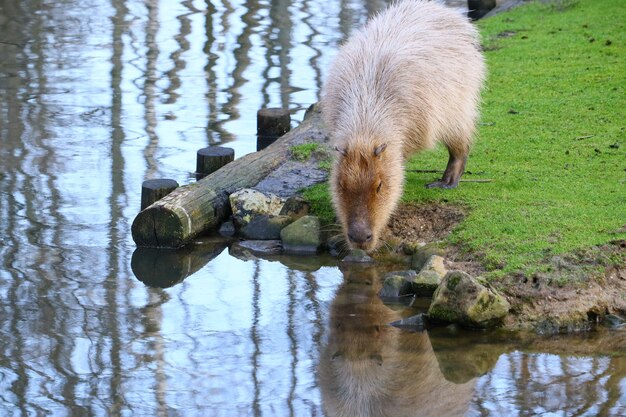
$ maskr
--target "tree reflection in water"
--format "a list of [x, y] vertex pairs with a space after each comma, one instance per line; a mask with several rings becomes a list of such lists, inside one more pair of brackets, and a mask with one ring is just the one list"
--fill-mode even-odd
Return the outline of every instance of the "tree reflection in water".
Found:
[[[0, 415], [182, 415], [186, 416], [287, 415], [307, 416], [355, 412], [420, 416], [444, 406], [451, 415], [469, 407], [469, 415], [626, 415], [626, 385], [623, 331], [545, 342], [436, 328], [426, 333], [408, 333], [385, 325], [400, 314], [376, 298], [377, 272], [346, 273], [345, 281], [334, 260], [311, 258], [261, 260], [239, 252], [238, 258], [207, 242], [174, 254], [135, 252], [129, 227], [139, 208], [142, 180], [169, 176], [183, 183], [193, 181], [195, 151], [210, 144], [227, 143], [240, 155], [256, 150], [255, 114], [263, 106], [290, 108], [294, 121], [318, 98], [324, 73], [341, 40], [387, 2], [378, 0], [329, 2], [299, 1], [85, 0], [0, 0], [0, 367]], [[347, 400], [351, 394], [360, 399], [359, 404]]]

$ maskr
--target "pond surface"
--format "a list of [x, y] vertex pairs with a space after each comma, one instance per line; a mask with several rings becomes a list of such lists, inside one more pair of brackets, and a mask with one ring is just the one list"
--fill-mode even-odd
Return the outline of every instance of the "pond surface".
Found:
[[339, 268], [332, 257], [258, 259], [242, 251], [230, 251], [223, 242], [207, 238], [183, 251], [167, 254], [136, 250], [129, 228], [139, 208], [141, 181], [153, 178], [172, 178], [183, 184], [193, 181], [196, 150], [211, 144], [228, 143], [240, 156], [255, 150], [255, 111], [265, 106], [290, 108], [295, 125], [319, 93], [325, 70], [340, 43], [351, 30], [384, 5], [385, 1], [278, 1], [0, 0], [0, 351], [0, 416], [456, 416], [626, 416], [626, 332], [618, 331], [545, 339], [443, 328], [425, 332], [402, 330], [386, 324], [425, 309], [428, 302], [419, 299], [412, 307], [385, 304], [376, 296], [381, 274], [377, 269]]

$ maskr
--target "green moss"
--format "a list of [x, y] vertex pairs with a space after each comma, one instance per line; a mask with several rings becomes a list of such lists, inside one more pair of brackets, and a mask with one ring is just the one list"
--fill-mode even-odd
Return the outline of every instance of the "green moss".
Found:
[[333, 224], [335, 220], [335, 216], [330, 197], [327, 183], [322, 183], [311, 187], [303, 191], [303, 197], [311, 203], [311, 212], [318, 217], [323, 225], [328, 225]]
[[441, 306], [432, 306], [432, 304], [428, 312], [429, 317], [439, 320], [447, 322], [455, 322], [459, 321], [459, 317], [455, 311], [440, 307]]
[[295, 145], [291, 147], [291, 151], [293, 159], [303, 162], [309, 160], [312, 154], [320, 149], [320, 145], [316, 143], [306, 143], [304, 144]]
[[330, 157], [319, 162], [318, 165], [319, 168], [326, 171], [330, 171], [330, 170], [332, 166], [332, 160]]
[[447, 283], [447, 287], [449, 291], [454, 291], [456, 287], [459, 283], [461, 279], [461, 277], [459, 274], [455, 274], [448, 277]]

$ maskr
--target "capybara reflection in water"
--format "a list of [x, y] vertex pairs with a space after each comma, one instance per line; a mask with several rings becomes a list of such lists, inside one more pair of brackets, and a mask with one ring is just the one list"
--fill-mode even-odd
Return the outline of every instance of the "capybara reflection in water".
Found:
[[378, 246], [380, 236], [401, 197], [404, 179], [404, 164], [413, 153], [432, 147], [440, 141], [449, 150], [449, 161], [441, 180], [431, 183], [428, 187], [455, 188], [464, 170], [477, 120], [480, 90], [485, 76], [485, 67], [476, 29], [461, 12], [430, 1], [407, 0], [393, 5], [370, 20], [362, 30], [355, 32], [340, 49], [329, 71], [322, 95], [322, 112], [337, 154], [331, 173], [331, 189], [335, 210], [350, 246], [372, 251]]
[[467, 413], [475, 386], [475, 378], [459, 384], [448, 381], [443, 374], [427, 333], [403, 331], [388, 324], [401, 318], [401, 313], [386, 306], [378, 295], [381, 285], [381, 278], [375, 268], [358, 267], [342, 268], [344, 280], [331, 304], [329, 314], [328, 333], [320, 353], [318, 376], [324, 413], [328, 417], [461, 417]]

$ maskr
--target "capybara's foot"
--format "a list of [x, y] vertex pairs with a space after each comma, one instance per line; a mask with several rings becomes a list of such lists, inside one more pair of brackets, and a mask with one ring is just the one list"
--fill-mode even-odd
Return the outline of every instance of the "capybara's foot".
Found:
[[466, 165], [467, 157], [467, 151], [462, 152], [459, 157], [453, 150], [449, 149], [449, 158], [448, 163], [441, 180], [430, 183], [425, 186], [428, 188], [442, 188], [449, 189], [457, 187]]
[[449, 189], [456, 188], [458, 184], [458, 180], [457, 182], [448, 182], [444, 180], [439, 180], [428, 184], [426, 184], [426, 188], [442, 188]]

